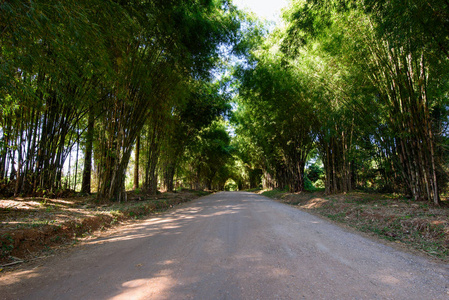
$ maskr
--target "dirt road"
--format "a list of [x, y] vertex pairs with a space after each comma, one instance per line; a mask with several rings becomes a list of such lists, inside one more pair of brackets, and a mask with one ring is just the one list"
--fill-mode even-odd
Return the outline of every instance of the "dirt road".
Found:
[[117, 234], [91, 241], [67, 255], [50, 258], [42, 267], [5, 274], [0, 277], [0, 298], [5, 299], [449, 299], [449, 265], [438, 263], [400, 251], [344, 230], [323, 220], [291, 207], [254, 194], [242, 192], [227, 192], [204, 197], [163, 215], [135, 224], [121, 227]]

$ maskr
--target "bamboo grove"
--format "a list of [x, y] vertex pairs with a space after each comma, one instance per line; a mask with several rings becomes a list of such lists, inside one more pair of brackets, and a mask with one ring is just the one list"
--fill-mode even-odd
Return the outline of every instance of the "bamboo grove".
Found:
[[101, 198], [126, 200], [126, 188], [142, 189], [153, 194], [162, 189], [170, 191], [182, 186], [198, 189], [223, 189], [229, 178], [234, 179], [238, 189], [259, 187], [288, 189], [295, 193], [317, 185], [329, 193], [342, 193], [357, 189], [397, 192], [438, 205], [448, 188], [449, 12], [449, 3], [444, 0], [379, 1], [375, 0], [291, 0], [283, 15], [283, 23], [268, 34], [264, 24], [236, 9], [231, 0], [105, 0], [25, 1], [11, 0], [0, 3], [1, 52], [0, 60], [0, 194], [5, 196], [57, 194], [67, 189], [96, 194]]
[[[161, 177], [168, 189], [172, 190], [175, 172], [187, 159], [187, 152], [209, 126], [214, 126], [216, 132], [226, 132], [220, 120], [228, 109], [226, 97], [220, 93], [220, 85], [214, 81], [211, 72], [220, 62], [220, 47], [232, 48], [238, 39], [239, 13], [228, 1], [201, 0], [195, 1], [174, 0], [138, 1], [91, 0], [73, 1], [21, 1], [13, 0], [0, 3], [1, 51], [0, 96], [1, 104], [0, 127], [0, 180], [3, 194], [56, 194], [63, 189], [80, 189], [85, 192], [97, 191], [99, 197], [126, 201], [125, 180], [132, 153], [135, 153], [135, 185], [155, 193]], [[229, 158], [229, 141], [225, 139], [221, 145], [222, 157]], [[196, 182], [202, 182], [205, 175], [197, 171]], [[194, 153], [189, 158], [195, 160]]]
[[295, 0], [284, 13], [284, 23], [266, 38], [262, 38], [249, 56], [248, 62], [237, 67], [235, 72], [239, 85], [238, 108], [234, 120], [237, 134], [241, 136], [240, 141], [249, 152], [245, 157], [248, 167], [263, 172], [263, 182], [266, 187], [282, 188], [287, 187], [293, 192], [303, 191], [307, 179], [305, 164], [321, 161], [324, 167], [322, 182], [327, 193], [347, 192], [357, 188], [369, 188], [389, 192], [402, 192], [417, 200], [427, 200], [439, 205], [441, 194], [447, 190], [448, 169], [447, 142], [448, 93], [449, 5], [447, 1], [431, 0], [393, 1]]

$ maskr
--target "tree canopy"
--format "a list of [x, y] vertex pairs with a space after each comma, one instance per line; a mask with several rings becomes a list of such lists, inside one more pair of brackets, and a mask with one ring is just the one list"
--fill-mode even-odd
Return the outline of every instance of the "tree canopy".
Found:
[[[447, 34], [440, 31], [447, 27], [445, 16], [448, 7], [445, 1], [388, 1], [299, 1], [292, 1], [284, 14], [285, 27], [280, 27], [251, 52], [251, 64], [238, 67], [235, 73], [240, 82], [238, 100], [242, 105], [235, 123], [240, 134], [248, 136], [244, 141], [256, 144], [259, 149], [256, 153], [266, 159], [256, 158], [267, 182], [274, 180], [274, 186], [284, 188], [287, 184], [293, 192], [304, 190], [303, 183], [305, 161], [310, 150], [316, 149], [324, 168], [326, 193], [346, 192], [356, 188], [371, 188], [387, 191], [401, 191], [418, 200], [427, 200], [439, 205], [440, 196], [447, 188], [447, 122], [448, 80]], [[292, 183], [284, 179], [294, 163], [298, 167], [297, 176]]]
[[240, 188], [287, 188], [292, 192], [301, 192], [313, 185], [324, 187], [326, 193], [337, 193], [360, 189], [397, 192], [438, 205], [448, 186], [448, 132], [449, 68], [448, 2], [439, 0], [389, 1], [363, 0], [292, 0], [283, 15], [283, 23], [269, 33], [264, 23], [238, 10], [230, 0], [217, 0], [33, 1], [10, 0], [0, 3], [1, 50], [0, 58], [0, 194], [55, 194], [64, 189], [97, 193], [97, 197], [125, 201], [127, 188], [141, 188], [151, 193], [185, 187], [200, 189], [223, 189], [230, 177]]

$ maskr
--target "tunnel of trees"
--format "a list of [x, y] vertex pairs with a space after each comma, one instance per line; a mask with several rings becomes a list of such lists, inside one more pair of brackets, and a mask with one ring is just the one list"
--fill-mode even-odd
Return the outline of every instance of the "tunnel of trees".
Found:
[[269, 26], [251, 15], [238, 10], [230, 0], [103, 0], [27, 1], [11, 0], [0, 3], [1, 52], [0, 58], [0, 194], [5, 197], [16, 195], [55, 195], [67, 189], [117, 201], [126, 201], [126, 189], [141, 189], [153, 194], [160, 190], [171, 191], [181, 188], [223, 190], [231, 177], [237, 189], [278, 188], [300, 193], [311, 186], [321, 187], [329, 194], [361, 189], [403, 193], [419, 201], [428, 201], [438, 205], [448, 189], [449, 3], [442, 0], [383, 1], [373, 0], [292, 0], [283, 13], [283, 24], [269, 31]]

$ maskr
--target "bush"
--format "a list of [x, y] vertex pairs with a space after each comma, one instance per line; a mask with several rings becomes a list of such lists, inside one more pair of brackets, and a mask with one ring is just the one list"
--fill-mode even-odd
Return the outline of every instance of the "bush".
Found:
[[304, 188], [307, 192], [308, 191], [312, 192], [316, 190], [316, 189], [312, 182], [307, 175], [306, 173], [304, 176]]
[[309, 178], [311, 182], [315, 182], [320, 179], [324, 176], [324, 172], [323, 168], [316, 163], [313, 163], [313, 164], [309, 166], [305, 172], [305, 175]]
[[6, 234], [4, 235], [2, 235], [0, 239], [0, 258], [4, 258], [9, 256], [14, 248], [14, 240], [10, 235]]
[[325, 188], [325, 184], [323, 180], [324, 179], [318, 179], [318, 180], [314, 182], [314, 184], [315, 188], [320, 189]]
[[266, 191], [262, 193], [262, 195], [271, 198], [277, 198], [281, 196], [286, 193], [287, 193], [288, 190], [284, 190], [274, 189], [272, 190]]

